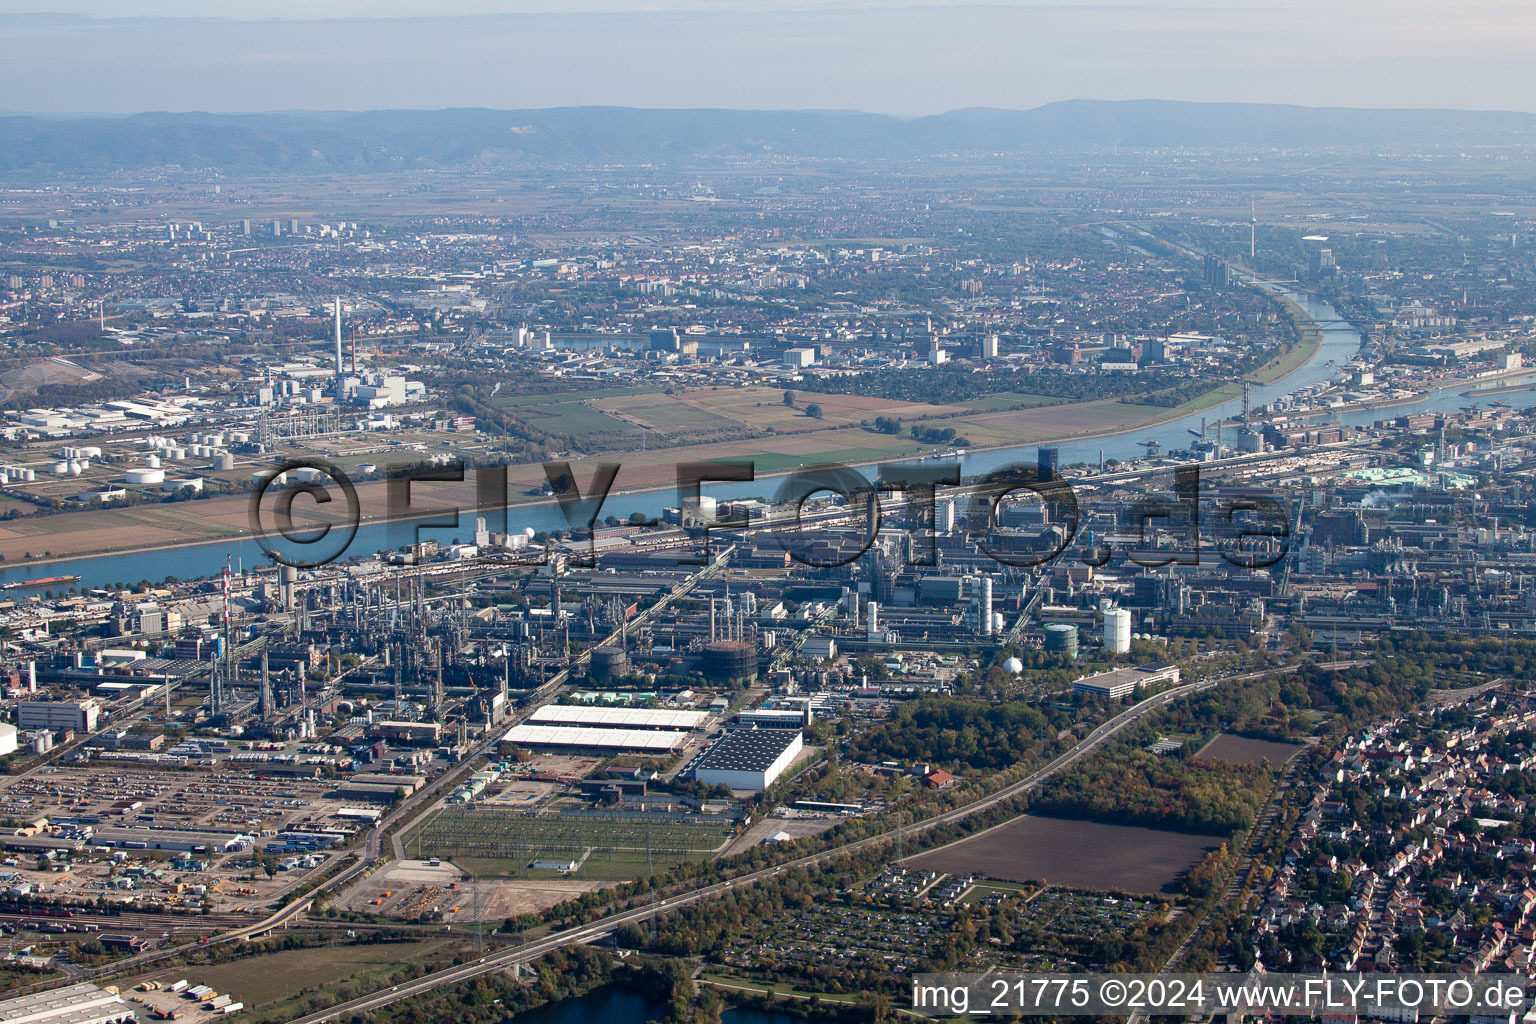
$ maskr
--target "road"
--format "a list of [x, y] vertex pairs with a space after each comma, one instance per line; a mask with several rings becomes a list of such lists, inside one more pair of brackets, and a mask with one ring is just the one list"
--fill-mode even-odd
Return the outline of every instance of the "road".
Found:
[[756, 884], [787, 870], [812, 867], [846, 854], [963, 820], [984, 812], [1036, 788], [1067, 767], [1087, 755], [1145, 715], [1183, 696], [1216, 688], [1222, 680], [1207, 680], [1179, 686], [1144, 699], [1107, 720], [1068, 750], [1024, 778], [992, 794], [924, 820], [728, 880], [704, 885], [691, 891], [608, 916], [597, 923], [574, 927], [478, 960], [433, 973], [385, 991], [358, 998], [294, 1020], [291, 1024], [323, 1024], [354, 1014], [363, 1013], [449, 985], [524, 963], [553, 951], [606, 936], [624, 924], [638, 922]]
[[[403, 801], [367, 835], [361, 855], [357, 861], [301, 898], [296, 899], [261, 920], [193, 944], [180, 944], [138, 954], [98, 968], [83, 970], [66, 981], [116, 975], [181, 955], [193, 948], [239, 942], [260, 937], [289, 924], [309, 910], [317, 897], [343, 889], [370, 868], [382, 855], [383, 836], [392, 826], [406, 824], [416, 813], [426, 811], [450, 783], [474, 766], [476, 759], [498, 743], [505, 730], [495, 726], [455, 766]], [[721, 551], [713, 563], [694, 574], [683, 584], [642, 612], [629, 624], [629, 628], [639, 625], [702, 582], [713, 577], [725, 568], [735, 547]], [[571, 670], [567, 668], [549, 680], [543, 688], [552, 691], [563, 685]], [[390, 835], [396, 857], [404, 855], [399, 843], [400, 829]], [[584, 662], [590, 653], [585, 652], [571, 663], [573, 667]], [[566, 938], [559, 945], [582, 940]], [[44, 766], [38, 765], [20, 778]], [[608, 640], [618, 638], [618, 630]], [[610, 924], [622, 923], [610, 918]], [[542, 950], [526, 959], [548, 951]]]

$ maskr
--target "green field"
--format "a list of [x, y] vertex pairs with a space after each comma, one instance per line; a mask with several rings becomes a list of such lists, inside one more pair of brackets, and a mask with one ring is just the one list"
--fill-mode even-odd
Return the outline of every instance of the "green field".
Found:
[[[637, 393], [606, 404], [611, 411], [652, 429], [664, 432], [687, 430], [719, 430], [722, 424], [722, 417], [713, 412], [665, 394], [653, 393]], [[743, 427], [739, 421], [727, 420], [734, 429]]]
[[921, 450], [922, 446], [913, 443], [900, 449], [884, 448], [845, 448], [803, 455], [776, 453], [759, 453], [703, 460], [710, 463], [730, 463], [749, 460], [758, 476], [787, 472], [805, 466], [833, 463], [849, 466], [870, 463], [898, 460]]
[[[639, 877], [686, 861], [707, 859], [731, 838], [731, 830], [722, 823], [658, 818], [586, 818], [530, 814], [512, 809], [490, 808], [472, 809], [444, 808], [407, 839], [409, 848], [420, 856], [445, 858], [474, 875], [525, 878], [562, 877], [609, 880]], [[529, 865], [535, 859], [580, 861], [580, 867], [573, 872], [535, 871]]]
[[1000, 392], [964, 402], [965, 407], [975, 412], [991, 412], [1022, 408], [1028, 408], [1060, 404], [1065, 400], [1061, 398], [1014, 392]]
[[517, 418], [531, 427], [547, 433], [579, 436], [588, 434], [633, 431], [637, 429], [632, 425], [607, 414], [574, 401], [569, 401], [559, 404], [551, 403], [522, 407], [513, 411]]
[[529, 407], [620, 397], [642, 394], [652, 394], [657, 392], [656, 388], [649, 386], [630, 386], [625, 387], [602, 388], [585, 391], [506, 396], [499, 396], [491, 401], [498, 407], [511, 410]]
[[161, 980], [172, 981], [182, 977], [195, 977], [197, 983], [206, 984], [245, 1003], [248, 1008], [285, 1008], [285, 1018], [311, 1006], [309, 998], [298, 994], [317, 990], [331, 992], [333, 996], [316, 1000], [321, 1007], [335, 1002], [333, 985], [344, 984], [359, 992], [381, 985], [405, 964], [441, 956], [445, 947], [439, 939], [423, 942], [355, 944], [289, 950], [217, 964], [158, 973]]

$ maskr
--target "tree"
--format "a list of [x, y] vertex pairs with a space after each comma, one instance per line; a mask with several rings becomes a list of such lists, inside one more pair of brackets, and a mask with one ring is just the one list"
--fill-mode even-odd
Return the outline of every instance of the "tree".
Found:
[[785, 390], [783, 394], [783, 404], [787, 407], [791, 407], [795, 406], [796, 394], [793, 390]]
[[812, 418], [820, 419], [823, 418], [823, 411], [820, 405], [816, 403], [812, 403], [805, 408], [806, 415]]

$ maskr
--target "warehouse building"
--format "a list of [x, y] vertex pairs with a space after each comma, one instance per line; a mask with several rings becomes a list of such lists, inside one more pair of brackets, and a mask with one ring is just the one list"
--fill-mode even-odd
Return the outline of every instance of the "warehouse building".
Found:
[[804, 747], [801, 731], [789, 729], [742, 729], [727, 733], [704, 754], [693, 770], [694, 778], [707, 785], [724, 785], [734, 790], [758, 792], [767, 789], [792, 762]]
[[738, 713], [737, 719], [739, 726], [747, 728], [802, 729], [810, 724], [810, 716], [806, 707], [763, 708], [744, 710]]
[[103, 825], [95, 828], [92, 838], [94, 844], [130, 850], [157, 850], [199, 853], [220, 853], [239, 852], [250, 848], [255, 840], [252, 835], [234, 832], [111, 826]]
[[1146, 666], [1118, 669], [1086, 677], [1074, 683], [1073, 691], [1111, 699], [1119, 699], [1134, 694], [1142, 687], [1165, 683], [1177, 683], [1180, 678], [1180, 671], [1177, 666], [1165, 665], [1161, 666]]
[[521, 724], [512, 728], [504, 737], [504, 742], [524, 747], [577, 751], [611, 752], [630, 751], [652, 754], [667, 754], [677, 749], [686, 742], [687, 734], [679, 731], [613, 728], [589, 728], [574, 726]]
[[137, 1020], [133, 1008], [117, 994], [88, 983], [81, 983], [0, 1001], [0, 1024], [126, 1024]]
[[710, 716], [707, 712], [683, 710], [615, 708], [583, 706], [547, 705], [535, 710], [526, 720], [531, 724], [648, 730], [686, 731], [699, 728]]

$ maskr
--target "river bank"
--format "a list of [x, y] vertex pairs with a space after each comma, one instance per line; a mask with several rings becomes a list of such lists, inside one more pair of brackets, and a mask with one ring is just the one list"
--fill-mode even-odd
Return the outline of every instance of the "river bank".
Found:
[[[249, 497], [241, 496], [166, 506], [138, 506], [0, 523], [0, 549], [49, 545], [46, 557], [8, 558], [0, 567], [0, 582], [16, 582], [41, 575], [79, 575], [82, 588], [216, 574], [228, 559], [237, 564], [263, 564], [268, 556], [249, 531]], [[1174, 409], [1149, 409], [1132, 424], [1063, 433], [1059, 426], [1035, 436], [1016, 436], [1007, 444], [971, 446], [961, 462], [965, 476], [979, 476], [1016, 462], [1031, 462], [1038, 445], [1057, 445], [1063, 465], [1112, 458], [1121, 461], [1142, 457], [1144, 443], [1155, 439], [1165, 451], [1185, 447], [1207, 415], [1218, 418], [1233, 415], [1241, 408], [1235, 385], [1228, 385]], [[1332, 363], [1346, 361], [1358, 349], [1359, 333], [1346, 324], [1316, 330], [1318, 341], [1299, 354], [1288, 354], [1262, 368], [1277, 374], [1273, 382], [1255, 390], [1254, 401], [1259, 405], [1334, 375]], [[697, 462], [708, 453], [679, 449], [652, 454], [648, 465], [632, 467], [640, 479], [615, 489], [603, 511], [624, 520], [632, 513], [655, 518], [676, 501], [674, 456]], [[394, 519], [366, 513], [387, 506], [384, 482], [372, 481], [357, 485], [365, 517], [348, 551], [359, 554], [390, 550], [414, 539], [415, 527], [433, 513]], [[421, 504], [466, 510], [456, 527], [421, 529], [422, 535], [447, 541], [472, 529], [476, 498], [473, 473], [460, 485], [440, 486], [417, 498]], [[508, 529], [544, 531], [569, 528], [556, 502], [524, 494], [508, 498]], [[708, 492], [722, 500], [767, 495], [790, 474], [777, 471], [749, 483], [711, 485]], [[1330, 307], [1274, 286], [1266, 286], [1318, 326], [1319, 319], [1338, 324]], [[509, 485], [527, 490], [543, 482], [541, 466], [509, 467]], [[884, 459], [858, 462], [863, 466], [916, 461], [932, 447]], [[202, 536], [134, 542], [133, 537], [164, 536], [191, 528]], [[602, 457], [574, 461], [578, 474]], [[30, 539], [18, 532], [33, 526]]]

